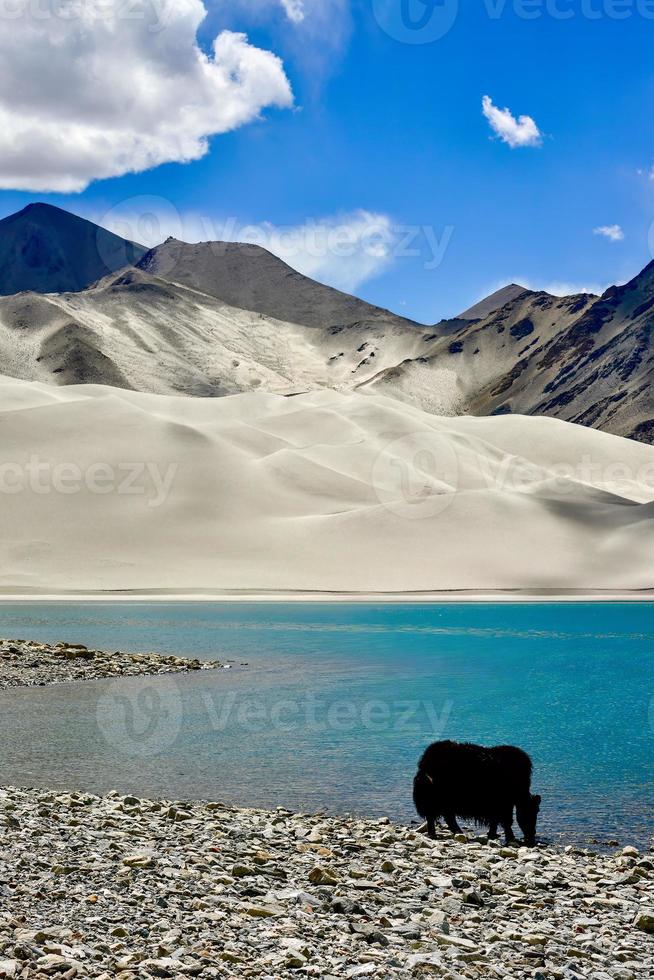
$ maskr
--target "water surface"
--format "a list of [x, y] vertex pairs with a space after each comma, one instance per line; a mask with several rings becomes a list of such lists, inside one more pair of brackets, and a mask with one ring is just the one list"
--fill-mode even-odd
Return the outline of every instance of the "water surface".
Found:
[[417, 757], [428, 742], [441, 737], [523, 745], [535, 760], [535, 787], [545, 797], [540, 828], [547, 838], [582, 841], [615, 839], [642, 844], [652, 842], [654, 718], [654, 605], [647, 603], [477, 604], [241, 603], [37, 603], [0, 605], [0, 635], [56, 641], [61, 638], [107, 649], [167, 652], [234, 661], [232, 670], [161, 678], [97, 682], [9, 692], [1, 695], [0, 782], [187, 798], [209, 798], [252, 805], [347, 811], [412, 819], [411, 781]]

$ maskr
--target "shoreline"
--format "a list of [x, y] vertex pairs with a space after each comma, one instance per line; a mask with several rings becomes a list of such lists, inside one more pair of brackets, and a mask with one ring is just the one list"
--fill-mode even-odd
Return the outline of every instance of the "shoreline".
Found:
[[507, 604], [590, 603], [594, 602], [613, 603], [654, 602], [654, 588], [647, 590], [632, 591], [618, 590], [561, 591], [555, 590], [482, 590], [476, 591], [375, 593], [279, 591], [214, 591], [205, 592], [142, 591], [49, 593], [44, 591], [29, 593], [19, 592], [13, 593], [0, 591], [0, 606], [16, 603], [71, 603], [139, 602], [152, 603], [215, 603], [246, 602], [295, 603], [430, 604]]
[[129, 980], [154, 977], [251, 978], [306, 976], [329, 980], [363, 977], [404, 980], [432, 976], [462, 980], [519, 977], [558, 980], [567, 977], [620, 980], [652, 977], [654, 969], [654, 854], [628, 847], [609, 855], [578, 849], [508, 847], [477, 837], [440, 833], [434, 841], [410, 828], [379, 820], [238, 808], [216, 802], [149, 800], [112, 793], [102, 796], [0, 786], [0, 877], [3, 882], [3, 914], [0, 918], [0, 977], [22, 980], [50, 975]]

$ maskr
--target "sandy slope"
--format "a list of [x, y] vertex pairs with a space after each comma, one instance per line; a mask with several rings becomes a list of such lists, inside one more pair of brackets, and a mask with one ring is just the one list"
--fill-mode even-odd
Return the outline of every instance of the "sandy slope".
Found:
[[82, 292], [42, 295], [30, 293], [0, 298], [0, 364], [4, 373], [13, 377], [62, 385], [83, 383], [102, 384], [159, 394], [184, 394], [198, 396], [221, 396], [256, 390], [289, 393], [324, 387], [354, 387], [404, 359], [417, 357], [429, 346], [425, 339], [433, 336], [432, 329], [407, 327], [406, 321], [380, 319], [327, 328], [309, 327], [230, 306], [208, 294], [156, 278], [140, 270], [130, 268]]
[[554, 362], [547, 369], [543, 363], [543, 351], [565, 334], [592, 305], [595, 299], [589, 295], [557, 298], [546, 294], [523, 290], [513, 299], [480, 321], [463, 322], [463, 326], [445, 336], [434, 339], [418, 357], [407, 357], [404, 362], [380, 372], [370, 383], [371, 388], [382, 394], [391, 395], [436, 414], [484, 416], [494, 414], [557, 414], [535, 411], [534, 407], [560, 369]]
[[[640, 589], [654, 586], [654, 448], [584, 428], [542, 418], [445, 419], [381, 396], [326, 391], [289, 398], [260, 392], [206, 401], [88, 386], [61, 388], [5, 379], [0, 384], [0, 590], [13, 591], [173, 590], [177, 592], [239, 589], [266, 590], [402, 591], [518, 588]], [[134, 478], [137, 465], [149, 468]]]

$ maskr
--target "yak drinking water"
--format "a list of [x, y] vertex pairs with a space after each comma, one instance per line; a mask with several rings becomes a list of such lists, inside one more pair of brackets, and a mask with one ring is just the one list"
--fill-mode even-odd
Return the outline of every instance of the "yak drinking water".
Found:
[[420, 760], [414, 781], [413, 798], [418, 813], [426, 820], [429, 836], [435, 838], [435, 821], [442, 816], [453, 833], [461, 832], [456, 816], [473, 820], [478, 825], [488, 827], [488, 838], [496, 838], [498, 826], [502, 826], [508, 843], [515, 841], [512, 827], [514, 809], [527, 846], [535, 846], [537, 820], [541, 797], [530, 792], [532, 765], [530, 757], [520, 748], [506, 745], [489, 748], [469, 743], [458, 743], [451, 741], [439, 741], [429, 746]]

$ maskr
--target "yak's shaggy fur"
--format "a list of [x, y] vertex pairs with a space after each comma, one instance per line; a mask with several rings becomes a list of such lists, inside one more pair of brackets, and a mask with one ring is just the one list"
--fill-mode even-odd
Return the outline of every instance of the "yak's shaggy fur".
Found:
[[528, 846], [535, 845], [536, 825], [541, 798], [530, 793], [532, 766], [531, 758], [520, 748], [505, 745], [489, 748], [469, 743], [442, 741], [429, 745], [420, 760], [414, 781], [413, 796], [417, 811], [427, 821], [429, 836], [435, 837], [435, 820], [443, 818], [452, 832], [461, 832], [456, 817], [468, 818], [481, 826], [488, 827], [490, 838], [496, 837], [499, 824], [503, 827], [507, 843], [515, 840], [512, 828], [514, 806], [517, 820]]

